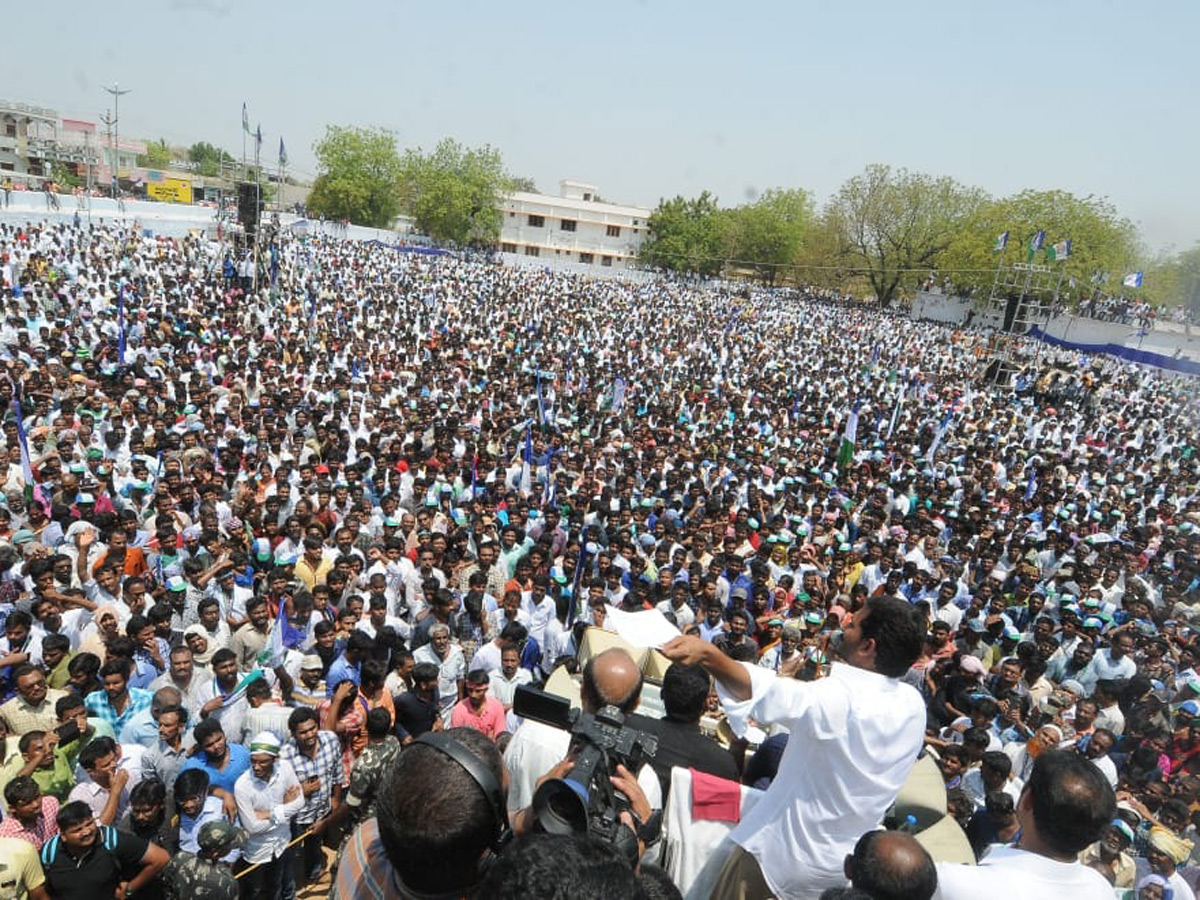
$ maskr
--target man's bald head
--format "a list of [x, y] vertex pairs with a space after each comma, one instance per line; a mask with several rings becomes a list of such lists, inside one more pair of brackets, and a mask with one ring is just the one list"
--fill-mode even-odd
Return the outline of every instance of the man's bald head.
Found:
[[894, 831], [876, 830], [864, 834], [855, 845], [854, 852], [846, 858], [844, 869], [846, 876], [855, 888], [864, 891], [876, 900], [930, 900], [937, 888], [937, 871], [930, 855], [911, 835]]
[[172, 686], [164, 686], [156, 691], [152, 698], [152, 707], [156, 710], [161, 710], [171, 706], [177, 706], [182, 704], [182, 694], [178, 689]]
[[582, 705], [586, 712], [594, 712], [607, 705], [615, 706], [626, 714], [633, 712], [638, 705], [643, 680], [641, 671], [627, 651], [619, 648], [612, 648], [592, 657], [584, 667], [581, 692]]

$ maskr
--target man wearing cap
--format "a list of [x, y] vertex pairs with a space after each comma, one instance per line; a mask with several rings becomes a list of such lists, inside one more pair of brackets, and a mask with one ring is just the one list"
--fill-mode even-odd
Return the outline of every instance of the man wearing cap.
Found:
[[304, 806], [303, 789], [290, 764], [279, 759], [281, 744], [277, 737], [269, 732], [261, 732], [249, 743], [250, 769], [237, 778], [234, 791], [240, 825], [248, 835], [242, 856], [251, 869], [243, 878], [247, 884], [247, 897], [251, 900], [285, 900], [294, 896], [293, 853], [288, 846], [291, 839], [290, 822]]
[[1128, 852], [1134, 840], [1134, 831], [1122, 818], [1117, 817], [1097, 842], [1084, 849], [1080, 854], [1079, 861], [1101, 873], [1117, 889], [1133, 888], [1137, 878], [1135, 860]]
[[292, 704], [298, 707], [306, 707], [316, 709], [327, 697], [328, 693], [323, 675], [324, 671], [324, 664], [318, 655], [311, 653], [303, 656], [300, 663], [299, 677], [292, 687], [291, 694]]
[[169, 900], [188, 900], [192, 898], [207, 900], [239, 900], [239, 883], [222, 859], [235, 849], [243, 847], [247, 837], [245, 831], [223, 820], [206, 822], [200, 829], [198, 837], [199, 851], [196, 855], [183, 850], [172, 857], [163, 872], [162, 876]]

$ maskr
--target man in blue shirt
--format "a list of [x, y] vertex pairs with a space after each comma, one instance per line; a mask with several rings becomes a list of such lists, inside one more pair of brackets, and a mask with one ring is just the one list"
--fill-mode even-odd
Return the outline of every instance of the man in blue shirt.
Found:
[[331, 697], [338, 684], [345, 680], [351, 680], [356, 686], [360, 684], [361, 663], [374, 652], [374, 640], [363, 632], [355, 630], [350, 636], [345, 649], [339, 657], [332, 663], [326, 676], [327, 696]]
[[193, 729], [193, 735], [202, 752], [196, 754], [183, 765], [180, 774], [191, 769], [200, 769], [208, 775], [211, 793], [221, 798], [227, 812], [236, 811], [236, 803], [234, 799], [234, 785], [240, 775], [250, 768], [250, 755], [248, 749], [240, 744], [229, 744], [219, 721], [210, 717], [202, 721]]

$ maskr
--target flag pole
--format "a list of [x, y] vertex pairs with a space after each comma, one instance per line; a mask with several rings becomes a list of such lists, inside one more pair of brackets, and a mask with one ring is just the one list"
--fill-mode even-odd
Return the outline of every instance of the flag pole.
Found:
[[260, 163], [261, 145], [261, 125], [259, 125], [256, 134], [255, 165], [255, 181], [256, 185], [255, 200], [256, 207], [253, 218], [257, 220], [254, 239], [252, 289], [257, 292], [259, 273], [260, 243], [261, 238], [262, 224], [257, 207], [261, 202], [261, 167]]

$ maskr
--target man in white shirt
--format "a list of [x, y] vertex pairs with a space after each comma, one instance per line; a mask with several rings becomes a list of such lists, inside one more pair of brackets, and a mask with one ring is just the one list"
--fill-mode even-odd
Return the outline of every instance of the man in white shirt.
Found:
[[290, 764], [279, 759], [281, 744], [278, 738], [269, 732], [262, 732], [249, 743], [251, 768], [236, 779], [234, 792], [240, 825], [249, 836], [242, 854], [245, 861], [258, 867], [246, 875], [250, 896], [272, 900], [294, 897], [293, 853], [288, 844], [291, 838], [290, 822], [305, 804], [301, 786]]
[[924, 741], [925, 707], [918, 691], [900, 681], [922, 650], [926, 630], [923, 616], [905, 600], [875, 597], [828, 646], [845, 662], [834, 664], [829, 677], [810, 683], [782, 677], [760, 666], [735, 662], [713, 645], [693, 636], [677, 637], [662, 648], [671, 661], [701, 665], [715, 677], [717, 690], [735, 733], [744, 734], [750, 716], [762, 724], [783, 724], [791, 735], [772, 786], [729, 835], [734, 846], [716, 854], [692, 888], [705, 884], [713, 900], [743, 896], [781, 896], [796, 900], [816, 900], [826, 888], [844, 885], [843, 862], [861, 835], [877, 826], [910, 772]]
[[501, 702], [506, 713], [511, 710], [516, 689], [520, 685], [532, 683], [532, 674], [520, 666], [520, 649], [516, 644], [510, 643], [501, 647], [501, 664], [499, 672], [491, 673], [487, 692]]
[[1114, 891], [1101, 874], [1077, 861], [1078, 853], [1099, 838], [1116, 813], [1115, 795], [1101, 773], [1081, 756], [1065, 751], [1046, 751], [1037, 757], [1016, 809], [1021, 831], [1016, 846], [995, 848], [977, 867], [944, 862], [937, 865], [939, 888], [934, 900], [1011, 900], [1015, 898], [1069, 897], [1073, 900], [1111, 900]]

